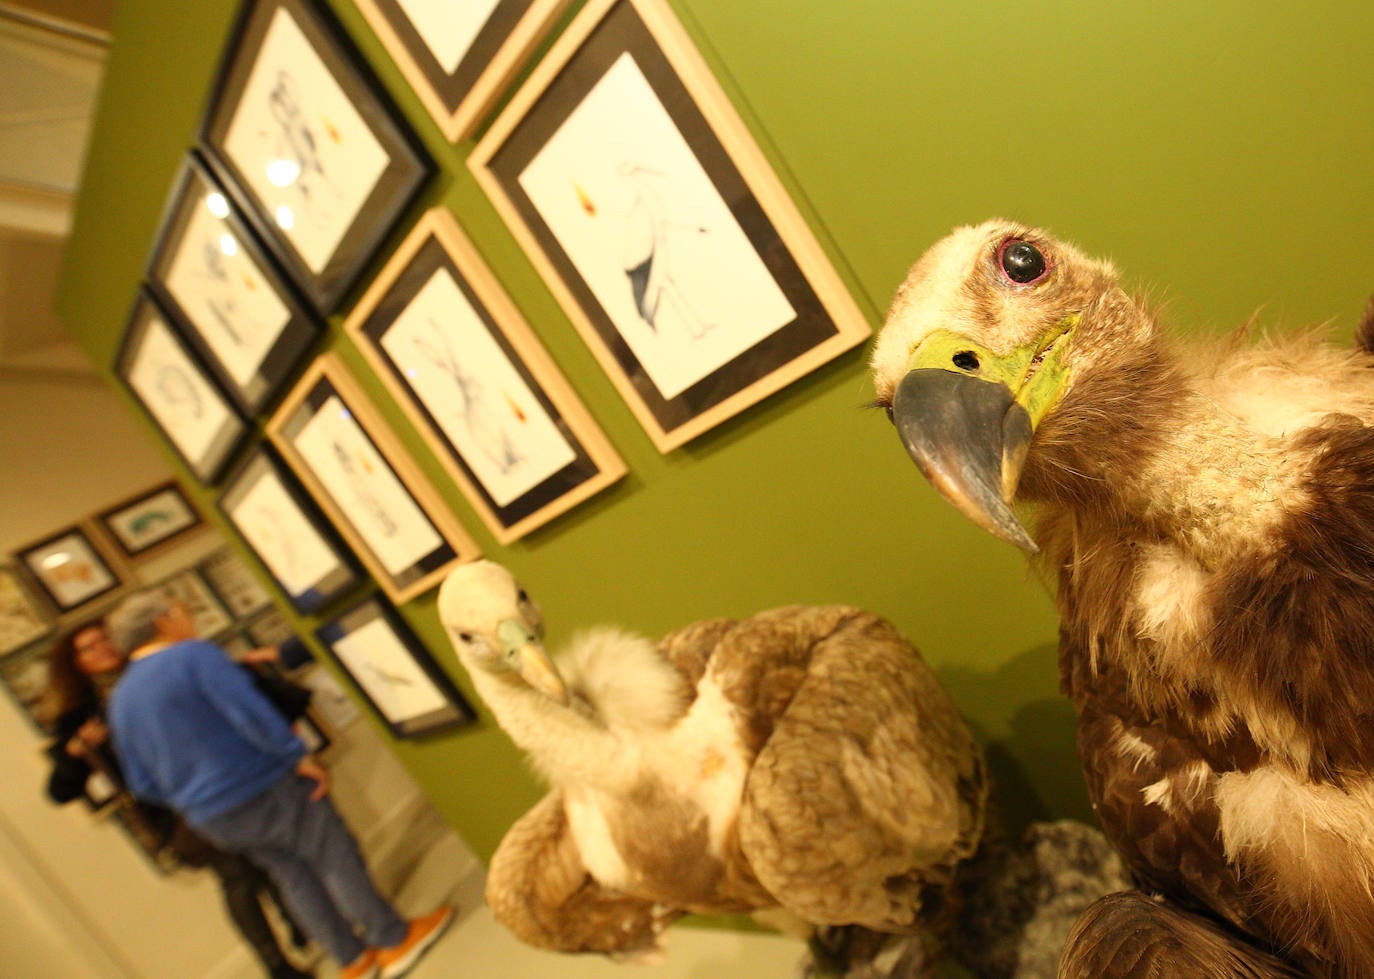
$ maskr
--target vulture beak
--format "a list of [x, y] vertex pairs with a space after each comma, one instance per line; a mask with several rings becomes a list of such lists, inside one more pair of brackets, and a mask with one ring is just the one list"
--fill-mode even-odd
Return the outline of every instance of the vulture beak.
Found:
[[505, 661], [534, 689], [560, 704], [566, 706], [570, 704], [570, 696], [558, 670], [537, 636], [522, 620], [508, 619], [500, 623], [497, 634]]
[[1079, 317], [1073, 315], [1055, 325], [1039, 342], [999, 356], [949, 331], [934, 332], [916, 348], [893, 395], [893, 419], [908, 454], [940, 494], [983, 529], [1033, 554], [1039, 550], [1011, 507], [1035, 428], [1064, 393], [1069, 375], [1063, 356]]

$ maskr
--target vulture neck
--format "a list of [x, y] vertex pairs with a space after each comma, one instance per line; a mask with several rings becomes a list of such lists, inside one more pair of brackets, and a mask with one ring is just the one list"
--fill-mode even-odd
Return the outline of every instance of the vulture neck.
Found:
[[1095, 544], [1100, 534], [1169, 544], [1187, 553], [1203, 567], [1213, 567], [1243, 539], [1259, 547], [1267, 529], [1283, 516], [1294, 489], [1290, 478], [1283, 476], [1278, 439], [1260, 437], [1235, 413], [1208, 396], [1205, 379], [1192, 376], [1158, 343], [1136, 363], [1115, 369], [1107, 379], [1090, 378], [1063, 404], [1062, 418], [1047, 420], [1043, 440], [1031, 453], [1023, 483], [1027, 499], [1040, 505], [1047, 518], [1041, 529], [1041, 548], [1060, 560]]
[[624, 746], [610, 730], [571, 706], [564, 706], [535, 691], [513, 674], [495, 674], [473, 669], [471, 675], [480, 695], [493, 712], [501, 726], [516, 744], [528, 754], [539, 771], [556, 784], [579, 784], [612, 789], [619, 785], [628, 759]]

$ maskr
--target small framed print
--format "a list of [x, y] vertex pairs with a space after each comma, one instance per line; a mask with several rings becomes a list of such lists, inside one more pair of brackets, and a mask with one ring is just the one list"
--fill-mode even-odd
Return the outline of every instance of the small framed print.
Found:
[[164, 545], [204, 525], [200, 515], [177, 481], [167, 481], [101, 512], [97, 517], [99, 525], [127, 559], [141, 558]]
[[88, 532], [82, 526], [73, 526], [15, 551], [17, 558], [52, 603], [62, 612], [73, 610], [112, 592], [122, 584], [120, 575], [97, 547]]
[[625, 466], [448, 211], [435, 208], [422, 219], [357, 306], [345, 326], [500, 543], [512, 542], [611, 485], [625, 473]]
[[481, 554], [474, 540], [450, 513], [440, 496], [402, 449], [336, 355], [327, 353], [310, 368], [268, 424], [268, 434], [284, 458], [391, 599], [399, 605], [438, 585], [449, 569]]
[[333, 311], [360, 271], [428, 177], [433, 165], [326, 5], [299, 0], [248, 0], [228, 44], [200, 136], [210, 163], [222, 176], [225, 187], [236, 195], [277, 258], [322, 314]]
[[248, 433], [248, 427], [184, 342], [150, 293], [143, 291], [137, 300], [115, 362], [115, 371], [191, 471], [201, 482], [212, 483], [220, 474]]
[[195, 566], [195, 570], [220, 600], [233, 619], [241, 620], [270, 607], [273, 601], [269, 592], [239, 556], [229, 549], [225, 548], [214, 552]]
[[449, 141], [454, 142], [469, 136], [571, 0], [481, 0], [459, 4], [449, 0], [359, 0], [357, 4]]
[[395, 610], [374, 595], [315, 632], [369, 704], [396, 737], [414, 737], [470, 724], [477, 718], [471, 706]]
[[37, 731], [50, 736], [54, 718], [48, 702], [48, 693], [50, 685], [50, 670], [49, 643], [37, 642], [0, 657], [0, 682]]
[[55, 626], [50, 612], [29, 589], [15, 568], [0, 564], [0, 655], [9, 654], [48, 635]]
[[148, 271], [148, 283], [173, 322], [245, 417], [253, 417], [280, 391], [322, 331], [322, 323], [275, 266], [229, 196], [194, 151], [185, 160], [169, 201]]
[[476, 177], [659, 450], [669, 452], [864, 341], [872, 330], [763, 155], [664, 0], [593, 0], [578, 15], [480, 141], [468, 161]]
[[351, 553], [272, 449], [265, 444], [252, 451], [227, 480], [217, 505], [300, 615], [313, 613], [353, 588], [363, 579]]
[[187, 570], [161, 582], [156, 586], [167, 598], [181, 602], [186, 608], [193, 622], [197, 636], [204, 639], [213, 639], [234, 626], [234, 618], [196, 570]]

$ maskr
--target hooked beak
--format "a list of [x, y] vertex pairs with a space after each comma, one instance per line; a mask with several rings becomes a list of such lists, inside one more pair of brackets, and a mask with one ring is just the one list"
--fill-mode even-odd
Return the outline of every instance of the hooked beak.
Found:
[[498, 636], [506, 661], [528, 685], [563, 706], [570, 705], [570, 698], [567, 688], [551, 658], [535, 633], [519, 620], [510, 619], [501, 623], [498, 629]]
[[1029, 412], [1016, 402], [1008, 386], [941, 368], [912, 369], [899, 383], [893, 399], [894, 420], [906, 451], [939, 493], [980, 527], [1032, 554], [1039, 550], [1010, 506], [1033, 432]]
[[893, 392], [892, 414], [906, 451], [941, 495], [982, 528], [1034, 555], [1038, 548], [1011, 508], [1036, 427], [1058, 402], [1067, 388], [1069, 373], [1065, 355], [1080, 318], [1075, 314], [1055, 323], [1037, 342], [1000, 356], [948, 331], [936, 331], [914, 351], [906, 373]]

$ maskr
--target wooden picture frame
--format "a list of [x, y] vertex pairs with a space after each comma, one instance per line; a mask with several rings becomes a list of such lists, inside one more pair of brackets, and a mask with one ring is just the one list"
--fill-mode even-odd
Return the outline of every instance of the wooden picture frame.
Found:
[[17, 568], [6, 564], [0, 564], [0, 656], [7, 655], [42, 639], [53, 631], [55, 624], [54, 618], [46, 603], [40, 601]]
[[457, 3], [452, 0], [356, 0], [357, 5], [449, 142], [456, 142], [470, 135], [572, 0], [488, 0], [476, 3]]
[[278, 260], [322, 314], [332, 312], [433, 171], [433, 163], [326, 4], [297, 0], [247, 0], [224, 53], [200, 135], [207, 159], [246, 212]]
[[397, 612], [375, 595], [366, 599], [316, 631], [317, 636], [384, 724], [397, 738], [408, 738], [452, 729], [476, 722], [476, 712]]
[[116, 564], [99, 547], [86, 527], [73, 525], [16, 550], [15, 556], [49, 601], [62, 613], [72, 611], [111, 593], [121, 586], [123, 578]]
[[201, 482], [214, 483], [250, 432], [245, 420], [238, 415], [232, 403], [173, 326], [169, 317], [145, 286], [139, 292], [115, 361], [114, 371], [191, 472]]
[[450, 568], [481, 556], [476, 542], [450, 513], [442, 498], [402, 448], [336, 354], [327, 354], [316, 360], [267, 425], [267, 433], [285, 461], [394, 603], [401, 604], [438, 585]]
[[245, 417], [254, 417], [281, 390], [323, 331], [323, 324], [284, 274], [279, 271], [236, 204], [194, 150], [184, 162], [170, 194], [147, 272], [148, 284], [173, 323]]
[[593, 0], [577, 16], [478, 143], [468, 162], [477, 179], [660, 452], [675, 449], [869, 338], [872, 329], [719, 85], [664, 0]]
[[97, 513], [97, 522], [103, 532], [114, 544], [125, 559], [132, 560], [144, 558], [168, 544], [203, 527], [204, 523], [198, 510], [177, 481], [168, 480]]
[[345, 328], [499, 542], [508, 545], [612, 485], [626, 473], [625, 465], [449, 212], [438, 207], [427, 213], [389, 261], [345, 323]]
[[314, 613], [351, 590], [362, 581], [360, 568], [351, 551], [269, 444], [260, 444], [227, 478], [216, 505], [299, 615]]

